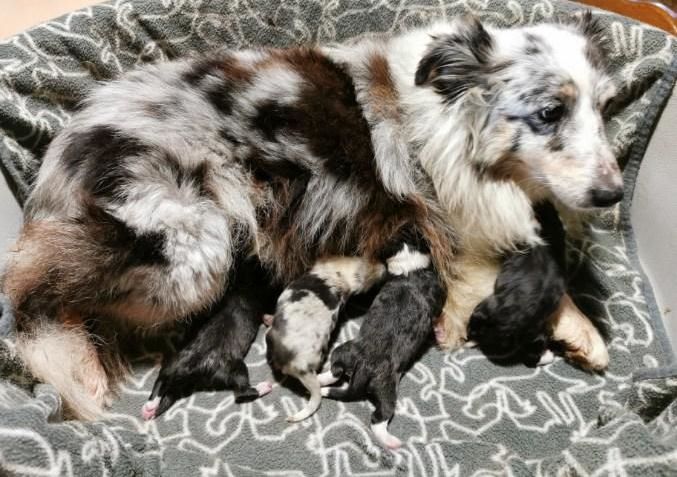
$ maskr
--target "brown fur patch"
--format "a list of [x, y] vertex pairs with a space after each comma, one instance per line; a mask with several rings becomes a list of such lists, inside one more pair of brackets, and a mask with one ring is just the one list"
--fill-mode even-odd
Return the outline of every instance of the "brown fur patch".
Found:
[[376, 114], [382, 117], [398, 120], [400, 116], [399, 106], [398, 102], [399, 96], [394, 83], [387, 60], [384, 56], [378, 53], [373, 53], [369, 60], [369, 70], [371, 74], [370, 94], [372, 99], [371, 104]]
[[559, 90], [559, 96], [564, 99], [566, 103], [570, 104], [574, 103], [578, 95], [578, 90], [576, 86], [572, 81], [568, 81], [561, 86]]
[[234, 82], [247, 83], [251, 81], [255, 73], [255, 70], [241, 63], [235, 55], [228, 55], [221, 61], [221, 69], [226, 77]]
[[[351, 182], [359, 193], [368, 197], [366, 204], [357, 212], [355, 222], [343, 224], [327, 239], [308, 244], [299, 227], [301, 220], [296, 218], [308, 178], [298, 174], [287, 177], [277, 172], [267, 179], [267, 198], [259, 211], [260, 234], [258, 241], [262, 260], [273, 263], [283, 281], [292, 279], [311, 266], [319, 255], [358, 255], [368, 257], [378, 257], [388, 244], [404, 230], [417, 229], [428, 241], [435, 266], [444, 275], [451, 269], [454, 245], [454, 237], [434, 199], [413, 195], [396, 201], [384, 188], [377, 171], [370, 130], [356, 97], [356, 93], [352, 80], [343, 69], [316, 50], [309, 48], [273, 51], [266, 65], [284, 64], [297, 73], [305, 80], [298, 103], [289, 106], [280, 119], [266, 117], [266, 126], [290, 129], [307, 139], [313, 153], [322, 163], [322, 174], [331, 174]], [[378, 113], [395, 119], [399, 116], [397, 94], [385, 56], [374, 54], [369, 65], [371, 76], [369, 89], [371, 104], [382, 108]], [[278, 114], [281, 108], [275, 107], [270, 111]]]
[[526, 165], [512, 154], [506, 154], [494, 163], [487, 167], [485, 171], [487, 175], [491, 180], [500, 181], [512, 181], [516, 183], [521, 184], [529, 180], [529, 173]]

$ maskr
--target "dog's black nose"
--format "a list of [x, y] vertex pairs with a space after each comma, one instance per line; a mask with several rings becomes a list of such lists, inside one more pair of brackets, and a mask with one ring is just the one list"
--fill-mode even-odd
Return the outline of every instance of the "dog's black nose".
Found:
[[621, 187], [611, 189], [592, 189], [592, 202], [593, 206], [598, 207], [608, 207], [613, 205], [620, 201], [623, 197], [623, 188]]

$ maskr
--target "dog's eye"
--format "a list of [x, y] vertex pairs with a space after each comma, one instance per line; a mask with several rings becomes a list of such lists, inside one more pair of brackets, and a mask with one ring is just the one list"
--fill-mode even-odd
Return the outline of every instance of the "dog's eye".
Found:
[[564, 106], [561, 103], [556, 105], [552, 105], [541, 109], [538, 113], [539, 118], [544, 122], [548, 123], [552, 123], [560, 120], [564, 114], [565, 110]]

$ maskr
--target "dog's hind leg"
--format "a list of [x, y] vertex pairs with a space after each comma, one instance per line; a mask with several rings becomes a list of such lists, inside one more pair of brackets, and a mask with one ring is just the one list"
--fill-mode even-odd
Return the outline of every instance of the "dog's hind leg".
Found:
[[381, 444], [390, 449], [396, 449], [401, 447], [402, 443], [398, 438], [389, 433], [387, 427], [395, 412], [397, 400], [397, 376], [385, 376], [372, 380], [370, 387], [371, 389], [372, 400], [375, 406], [375, 410], [372, 415], [371, 420], [371, 429], [377, 439]]

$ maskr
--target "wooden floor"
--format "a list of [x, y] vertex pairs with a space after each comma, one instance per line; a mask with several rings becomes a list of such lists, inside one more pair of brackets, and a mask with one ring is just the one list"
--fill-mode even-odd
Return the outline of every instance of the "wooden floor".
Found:
[[662, 0], [658, 1], [638, 0], [577, 0], [578, 2], [624, 15], [654, 26], [673, 34], [677, 36], [677, 0]]
[[39, 23], [46, 21], [70, 11], [101, 2], [103, 0], [0, 0], [0, 38], [4, 38], [20, 32]]
[[[79, 8], [97, 3], [100, 0], [0, 0], [0, 38], [4, 38], [24, 30], [34, 25]], [[659, 0], [655, 1], [641, 0], [577, 0], [581, 3], [611, 11], [634, 18], [662, 29], [677, 36], [677, 0]]]

